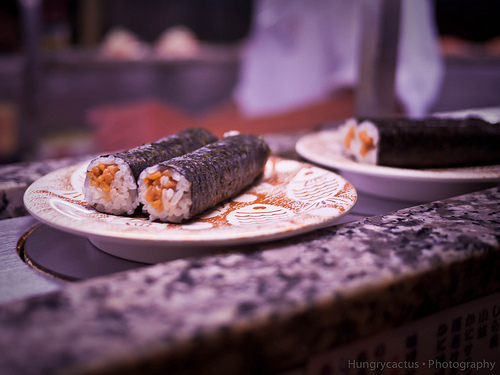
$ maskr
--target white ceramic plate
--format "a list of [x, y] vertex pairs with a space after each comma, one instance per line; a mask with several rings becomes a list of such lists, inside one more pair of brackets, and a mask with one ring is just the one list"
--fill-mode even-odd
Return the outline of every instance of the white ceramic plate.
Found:
[[101, 250], [123, 258], [150, 263], [191, 255], [199, 252], [200, 248], [207, 249], [226, 245], [247, 244], [284, 238], [329, 225], [352, 209], [357, 199], [356, 191], [350, 182], [333, 172], [302, 162], [271, 157], [259, 182], [238, 196], [195, 219], [185, 224], [170, 224], [150, 221], [146, 216], [129, 217], [109, 215], [97, 212], [86, 203], [82, 191], [87, 162], [55, 171], [34, 182], [27, 190], [24, 197], [25, 206], [32, 215], [41, 221], [58, 229], [86, 237]]
[[500, 165], [442, 169], [408, 169], [388, 167], [359, 163], [344, 155], [342, 149], [342, 138], [339, 130], [335, 128], [308, 134], [300, 139], [296, 145], [296, 150], [302, 157], [320, 165], [335, 169], [355, 186], [358, 191], [373, 195], [402, 201], [421, 202], [428, 202], [451, 197], [479, 190], [497, 185], [500, 180]]

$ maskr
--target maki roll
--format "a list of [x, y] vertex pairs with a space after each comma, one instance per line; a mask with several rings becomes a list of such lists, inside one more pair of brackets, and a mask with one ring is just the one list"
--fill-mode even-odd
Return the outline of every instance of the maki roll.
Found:
[[359, 162], [385, 166], [404, 168], [442, 168], [484, 165], [500, 163], [500, 123], [493, 124], [478, 118], [453, 119], [449, 118], [439, 118], [405, 119], [369, 119], [358, 121], [351, 119], [346, 122], [342, 128], [345, 153]]
[[187, 154], [145, 169], [141, 174], [139, 180], [139, 194], [143, 209], [149, 213], [150, 219], [176, 223], [183, 222], [232, 197], [253, 183], [258, 176], [262, 173], [270, 153], [269, 147], [262, 138], [252, 135], [237, 134], [227, 137]]
[[178, 133], [138, 147], [121, 152], [100, 156], [92, 160], [88, 166], [83, 191], [86, 201], [98, 211], [116, 215], [125, 214], [132, 215], [139, 204], [137, 188], [137, 180], [140, 174], [145, 168], [166, 160], [185, 154], [217, 140], [216, 136], [209, 131], [201, 128], [188, 128]]

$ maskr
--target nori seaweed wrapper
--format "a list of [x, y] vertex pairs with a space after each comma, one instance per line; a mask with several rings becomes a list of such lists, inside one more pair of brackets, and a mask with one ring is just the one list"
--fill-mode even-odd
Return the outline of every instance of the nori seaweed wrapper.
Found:
[[500, 123], [493, 124], [478, 118], [472, 118], [458, 119], [433, 117], [421, 119], [367, 119], [377, 127], [379, 134], [377, 165], [405, 168], [438, 168], [459, 167], [494, 164], [500, 163]]
[[217, 140], [216, 136], [206, 129], [193, 127], [185, 129], [177, 133], [160, 139], [154, 142], [146, 144], [124, 151], [106, 155], [103, 155], [99, 157], [113, 156], [121, 159], [128, 164], [136, 181], [143, 170], [148, 167], [169, 159], [180, 156], [193, 151]]
[[191, 184], [191, 195], [192, 203], [189, 214], [190, 218], [230, 198], [249, 186], [261, 175], [270, 154], [270, 148], [264, 140], [257, 136], [246, 134], [229, 136], [210, 144], [191, 153], [170, 160], [161, 164], [161, 166], [174, 169], [184, 176]]

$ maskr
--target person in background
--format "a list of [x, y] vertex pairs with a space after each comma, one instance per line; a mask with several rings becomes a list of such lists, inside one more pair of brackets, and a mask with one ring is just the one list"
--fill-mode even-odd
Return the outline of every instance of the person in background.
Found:
[[[342, 120], [354, 115], [355, 90], [358, 81], [361, 29], [361, 0], [261, 0], [256, 3], [251, 30], [242, 56], [240, 76], [231, 100], [201, 115], [194, 117], [156, 98], [120, 105], [103, 106], [89, 112], [89, 121], [95, 128], [95, 137], [98, 150], [112, 150], [137, 146], [190, 126], [206, 127], [220, 136], [230, 130], [260, 134], [275, 132], [312, 129], [322, 123]], [[402, 0], [399, 44], [395, 89], [402, 114], [415, 117], [422, 116], [428, 112], [439, 93], [444, 67], [438, 47], [432, 0]]]

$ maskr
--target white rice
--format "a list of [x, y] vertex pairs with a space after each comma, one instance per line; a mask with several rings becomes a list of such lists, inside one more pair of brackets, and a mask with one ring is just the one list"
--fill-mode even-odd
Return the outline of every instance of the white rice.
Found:
[[353, 150], [352, 148], [354, 139], [351, 141], [349, 147], [347, 144], [346, 139], [351, 131], [351, 128], [355, 135], [356, 133], [357, 121], [353, 118], [351, 118], [346, 121], [339, 129], [341, 135], [342, 145], [343, 154], [348, 157], [354, 157]]
[[[362, 163], [373, 164], [373, 165], [377, 164], [377, 160], [379, 135], [377, 127], [373, 123], [369, 121], [363, 121], [362, 123], [358, 124], [356, 128], [355, 137], [351, 144], [352, 154], [357, 161]], [[373, 139], [374, 148], [370, 150], [365, 155], [361, 155], [361, 151], [363, 144], [359, 137], [359, 132], [366, 131], [367, 135]]]
[[158, 171], [162, 172], [166, 169], [159, 166], [154, 166], [145, 169], [141, 174], [139, 178], [139, 200], [143, 205], [143, 210], [149, 213], [150, 220], [158, 220], [168, 222], [178, 223], [189, 218], [190, 208], [192, 203], [191, 194], [191, 183], [182, 175], [173, 169], [170, 169], [171, 177], [162, 176], [160, 180], [161, 185], [165, 187], [169, 183], [171, 179], [176, 182], [175, 188], [164, 188], [162, 192], [162, 200], [163, 210], [159, 211], [152, 207], [152, 202], [147, 202], [144, 196], [147, 190], [147, 186], [144, 182], [144, 178], [148, 175]]
[[229, 137], [237, 135], [241, 134], [240, 133], [240, 132], [236, 130], [231, 130], [227, 132], [226, 132], [223, 134], [223, 138]]
[[116, 173], [114, 179], [110, 185], [111, 189], [108, 193], [95, 186], [91, 186], [89, 177], [86, 175], [83, 191], [86, 201], [98, 211], [118, 215], [125, 214], [132, 215], [139, 204], [137, 186], [131, 170], [128, 164], [121, 159], [112, 156], [98, 158], [92, 161], [87, 168], [88, 172], [94, 167], [101, 163], [108, 164], [116, 164], [119, 169]]

